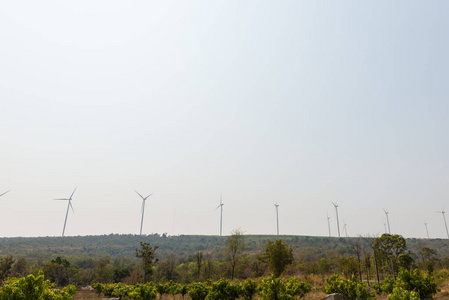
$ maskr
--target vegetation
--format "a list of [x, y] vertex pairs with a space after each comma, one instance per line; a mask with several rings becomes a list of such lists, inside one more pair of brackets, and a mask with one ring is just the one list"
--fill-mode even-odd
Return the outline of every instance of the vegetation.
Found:
[[[234, 231], [229, 237], [212, 237], [190, 236], [169, 237], [165, 235], [137, 236], [120, 236], [26, 239], [0, 239], [0, 285], [13, 287], [17, 290], [17, 286], [31, 274], [35, 278], [45, 277], [49, 290], [59, 287], [93, 285], [102, 295], [124, 299], [154, 299], [158, 295], [187, 295], [195, 299], [298, 299], [311, 292], [312, 286], [327, 293], [339, 293], [351, 298], [366, 299], [373, 298], [375, 294], [382, 294], [394, 299], [432, 298], [439, 290], [438, 285], [449, 281], [449, 244], [447, 240], [407, 240], [399, 235], [385, 234], [379, 237], [331, 238], [285, 236], [280, 237], [256, 236], [245, 236], [239, 231]], [[44, 257], [44, 249], [50, 254]]]
[[1, 288], [0, 286], [0, 299], [3, 300], [67, 300], [72, 299], [72, 295], [76, 293], [76, 287], [73, 285], [69, 285], [62, 289], [56, 289], [55, 285], [48, 280], [44, 280], [44, 276], [41, 272], [38, 276], [30, 275], [20, 279], [14, 278], [7, 280]]

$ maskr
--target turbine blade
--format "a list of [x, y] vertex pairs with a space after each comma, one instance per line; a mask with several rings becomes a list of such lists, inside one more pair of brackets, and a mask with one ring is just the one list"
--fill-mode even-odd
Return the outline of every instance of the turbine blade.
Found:
[[65, 200], [63, 201], [71, 200], [66, 198], [65, 198], [62, 198], [58, 199], [52, 199], [55, 200]]
[[145, 200], [151, 196], [152, 195], [154, 194], [152, 193], [150, 194], [146, 197], [143, 199]]
[[74, 210], [72, 205], [70, 201], [69, 203], [70, 208], [71, 207], [73, 214], [74, 212]]
[[137, 193], [143, 200], [144, 198], [140, 193], [135, 190], [136, 194]]
[[77, 186], [72, 193], [69, 199], [71, 199], [77, 188]]
[[1, 196], [2, 196], [9, 192], [11, 190], [9, 190], [5, 192], [1, 194], [0, 195]]
[[221, 205], [217, 206], [216, 210], [222, 205], [220, 204]]

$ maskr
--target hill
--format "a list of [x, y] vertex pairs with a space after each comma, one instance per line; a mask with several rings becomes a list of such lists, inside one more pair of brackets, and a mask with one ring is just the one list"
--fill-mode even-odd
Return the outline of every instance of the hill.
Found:
[[[149, 242], [154, 246], [158, 246], [157, 254], [160, 259], [164, 259], [169, 254], [174, 254], [178, 257], [186, 259], [199, 250], [213, 253], [216, 258], [220, 260], [224, 259], [223, 251], [228, 237], [192, 235], [169, 236], [156, 234], [150, 235], [125, 235], [111, 234], [98, 236], [76, 236], [68, 237], [0, 238], [0, 257], [7, 255], [12, 255], [17, 258], [25, 258], [30, 262], [48, 261], [58, 256], [69, 258], [86, 258], [99, 259], [105, 257], [135, 259], [135, 249], [140, 246], [140, 242]], [[280, 239], [289, 244], [293, 248], [294, 256], [309, 260], [319, 259], [330, 253], [338, 255], [354, 254], [350, 244], [360, 238], [345, 238], [301, 236], [245, 235], [246, 250], [247, 254], [259, 254], [263, 252], [268, 241]], [[417, 248], [424, 246], [436, 249], [440, 257], [449, 257], [449, 240], [444, 239], [407, 239], [408, 249], [417, 254]]]

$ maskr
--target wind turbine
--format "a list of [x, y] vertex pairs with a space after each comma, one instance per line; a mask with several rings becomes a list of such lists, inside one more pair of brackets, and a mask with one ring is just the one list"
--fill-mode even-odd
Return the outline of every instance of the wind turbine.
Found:
[[4, 195], [10, 191], [9, 189], [8, 191], [4, 192], [5, 193], [0, 194], [0, 197]]
[[383, 209], [386, 216], [388, 227], [388, 233], [391, 234], [389, 219], [389, 212], [384, 209]]
[[340, 230], [339, 226], [338, 211], [338, 205], [336, 203], [332, 202], [332, 203], [334, 206], [336, 211], [337, 225], [338, 233], [338, 237], [340, 237]]
[[220, 208], [220, 236], [222, 236], [222, 216], [224, 203], [223, 205], [222, 200], [222, 196], [220, 196], [220, 203], [217, 207], [216, 209]]
[[347, 225], [343, 219], [344, 226], [343, 229], [345, 232], [346, 237], [348, 237], [347, 230]]
[[328, 227], [329, 231], [329, 237], [331, 237], [331, 233], [330, 222], [330, 218], [327, 214]]
[[425, 222], [424, 224], [426, 228], [427, 238], [429, 239], [430, 238], [429, 235], [427, 223]]
[[276, 200], [276, 203], [274, 205], [276, 209], [277, 226], [277, 235], [279, 235], [279, 224], [278, 211], [279, 203], [278, 205]]
[[149, 194], [148, 196], [144, 197], [139, 193], [136, 191], [135, 191], [142, 199], [143, 200], [142, 203], [142, 210], [141, 208], [142, 212], [141, 223], [140, 231], [140, 235], [142, 235], [142, 231], [143, 225], [144, 215], [145, 203], [147, 199], [148, 198], [154, 193]]
[[437, 213], [442, 213], [445, 225], [446, 231], [448, 238], [449, 240], [449, 233], [445, 217], [445, 213], [444, 209], [440, 212]]
[[72, 197], [74, 194], [77, 188], [76, 187], [72, 193], [69, 198], [65, 198], [55, 199], [53, 200], [59, 200], [68, 201], [68, 203], [66, 215], [63, 229], [62, 236], [63, 238], [64, 236], [66, 225], [67, 219], [69, 211], [69, 207], [71, 208], [73, 213], [74, 213], [74, 211], [73, 207], [71, 203], [72, 199]]

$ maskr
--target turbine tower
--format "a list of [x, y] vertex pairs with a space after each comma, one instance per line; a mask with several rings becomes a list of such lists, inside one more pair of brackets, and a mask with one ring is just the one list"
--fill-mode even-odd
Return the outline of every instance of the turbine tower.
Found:
[[330, 218], [327, 214], [327, 218], [329, 233], [329, 237], [331, 237], [331, 233], [330, 222]]
[[348, 237], [347, 230], [347, 225], [343, 219], [344, 226], [343, 229], [345, 232], [345, 236]]
[[142, 235], [142, 231], [143, 225], [144, 215], [145, 203], [148, 197], [149, 198], [152, 194], [154, 193], [152, 193], [145, 197], [142, 196], [139, 192], [135, 191], [142, 199], [142, 215], [141, 220], [140, 235]]
[[424, 223], [426, 230], [428, 240], [430, 238], [429, 235], [427, 223], [426, 222]]
[[437, 213], [442, 213], [445, 225], [445, 227], [448, 238], [449, 240], [449, 233], [445, 217], [445, 213], [444, 209], [440, 212]]
[[10, 191], [9, 189], [8, 191], [4, 192], [5, 193], [0, 194], [0, 197], [4, 195]]
[[339, 226], [338, 211], [338, 205], [336, 203], [332, 202], [333, 206], [334, 205], [336, 212], [337, 226], [338, 232], [338, 236], [340, 239], [340, 230]]
[[220, 236], [222, 236], [222, 216], [224, 203], [223, 205], [222, 200], [222, 196], [220, 196], [220, 202], [219, 207], [218, 205], [216, 209], [220, 208]]
[[391, 234], [389, 219], [389, 212], [384, 209], [383, 209], [386, 216], [388, 227], [388, 233]]
[[73, 213], [74, 213], [74, 211], [73, 207], [71, 203], [72, 199], [72, 197], [74, 194], [77, 188], [76, 187], [72, 193], [69, 198], [65, 198], [55, 199], [53, 200], [57, 200], [68, 201], [68, 203], [64, 225], [62, 233], [62, 237], [64, 237], [64, 236], [66, 225], [67, 220], [69, 211], [69, 207], [71, 208]]
[[277, 204], [277, 201], [274, 205], [276, 209], [276, 213], [277, 225], [277, 235], [279, 235], [279, 223], [278, 210], [279, 204]]

